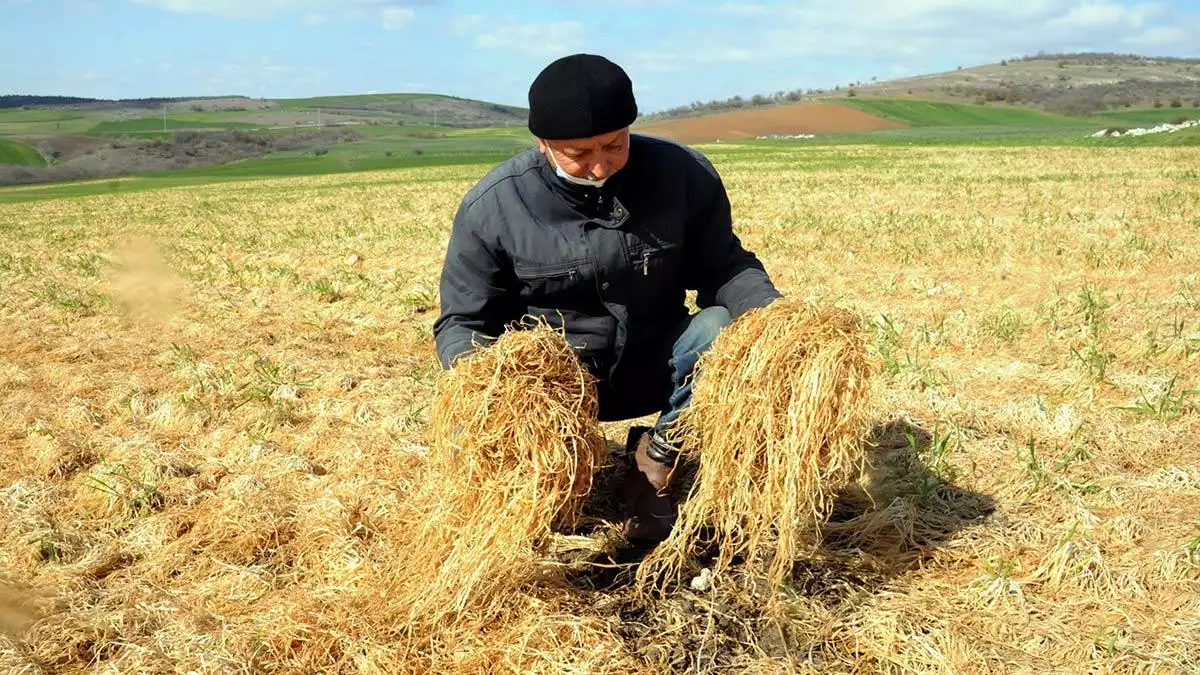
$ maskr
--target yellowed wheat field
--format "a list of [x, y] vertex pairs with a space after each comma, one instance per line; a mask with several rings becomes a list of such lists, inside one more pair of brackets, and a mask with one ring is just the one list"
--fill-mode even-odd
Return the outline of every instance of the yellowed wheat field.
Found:
[[[143, 192], [0, 204], [0, 670], [7, 672], [731, 672], [1197, 672], [1200, 660], [1200, 149], [991, 148], [718, 146], [706, 148], [726, 181], [738, 231], [785, 294], [851, 310], [867, 322], [873, 368], [868, 470], [837, 504], [818, 553], [795, 564], [781, 613], [768, 614], [754, 579], [738, 578], [701, 592], [684, 586], [657, 600], [587, 583], [533, 589], [498, 620], [430, 637], [410, 630], [408, 609], [388, 600], [398, 586], [407, 501], [430, 448], [426, 431], [439, 367], [431, 344], [441, 257], [457, 201], [488, 166], [447, 167], [211, 184]], [[624, 426], [605, 425], [609, 441], [623, 442]]]

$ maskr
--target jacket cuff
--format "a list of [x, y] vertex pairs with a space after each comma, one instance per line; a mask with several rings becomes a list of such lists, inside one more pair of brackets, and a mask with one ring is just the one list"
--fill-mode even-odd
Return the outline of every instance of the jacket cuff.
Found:
[[664, 465], [671, 466], [675, 465], [679, 455], [679, 451], [675, 448], [659, 437], [657, 433], [651, 433], [646, 453], [649, 458], [654, 461]]
[[729, 308], [732, 319], [736, 319], [747, 312], [754, 309], [764, 308], [776, 300], [782, 298], [782, 294], [772, 287], [759, 290], [745, 297], [739, 298], [731, 304], [735, 306]]

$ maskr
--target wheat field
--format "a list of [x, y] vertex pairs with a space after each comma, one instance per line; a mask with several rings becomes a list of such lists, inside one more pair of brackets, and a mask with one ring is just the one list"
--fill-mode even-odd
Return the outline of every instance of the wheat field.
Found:
[[[868, 322], [874, 366], [869, 469], [836, 505], [819, 553], [796, 563], [781, 614], [767, 614], [753, 578], [641, 600], [615, 584], [536, 589], [501, 624], [437, 641], [415, 639], [387, 594], [408, 494], [428, 451], [426, 428], [439, 368], [431, 341], [441, 258], [457, 201], [488, 166], [445, 167], [201, 185], [143, 192], [0, 204], [0, 670], [7, 672], [874, 672], [1195, 672], [1200, 669], [1200, 172], [1200, 149], [795, 147], [706, 147], [727, 183], [738, 232], [787, 295], [850, 309]], [[623, 442], [624, 426], [605, 425], [609, 441]]]

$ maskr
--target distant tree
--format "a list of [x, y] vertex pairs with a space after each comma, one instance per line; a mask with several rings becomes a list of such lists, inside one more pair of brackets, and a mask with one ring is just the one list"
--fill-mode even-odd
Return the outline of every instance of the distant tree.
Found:
[[422, 146], [417, 145], [412, 148], [413, 154], [419, 156], [424, 154], [424, 150]]
[[756, 106], [768, 105], [771, 101], [766, 97], [762, 95], [754, 95], [751, 100], [752, 104]]
[[1000, 63], [1001, 66], [1007, 66], [1009, 65], [1007, 60], [1002, 60]]
[[1153, 103], [1153, 107], [1156, 108], [1162, 108], [1163, 104], [1161, 100], [1156, 98]]
[[1192, 99], [1192, 106], [1195, 108], [1200, 108], [1200, 98], [1196, 99]]
[[849, 89], [847, 92], [847, 97], [853, 97], [857, 96], [857, 92], [853, 89]]
[[1181, 108], [1183, 105], [1181, 98], [1177, 96], [1173, 98], [1170, 102], [1170, 107], [1175, 108]]

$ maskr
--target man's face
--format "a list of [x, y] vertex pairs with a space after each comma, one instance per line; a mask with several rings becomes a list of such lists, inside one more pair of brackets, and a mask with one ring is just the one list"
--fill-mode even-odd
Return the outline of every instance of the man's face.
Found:
[[550, 153], [564, 171], [574, 177], [595, 180], [604, 180], [624, 167], [629, 159], [629, 128], [614, 132], [589, 138], [569, 140], [538, 140], [539, 150], [551, 160]]

